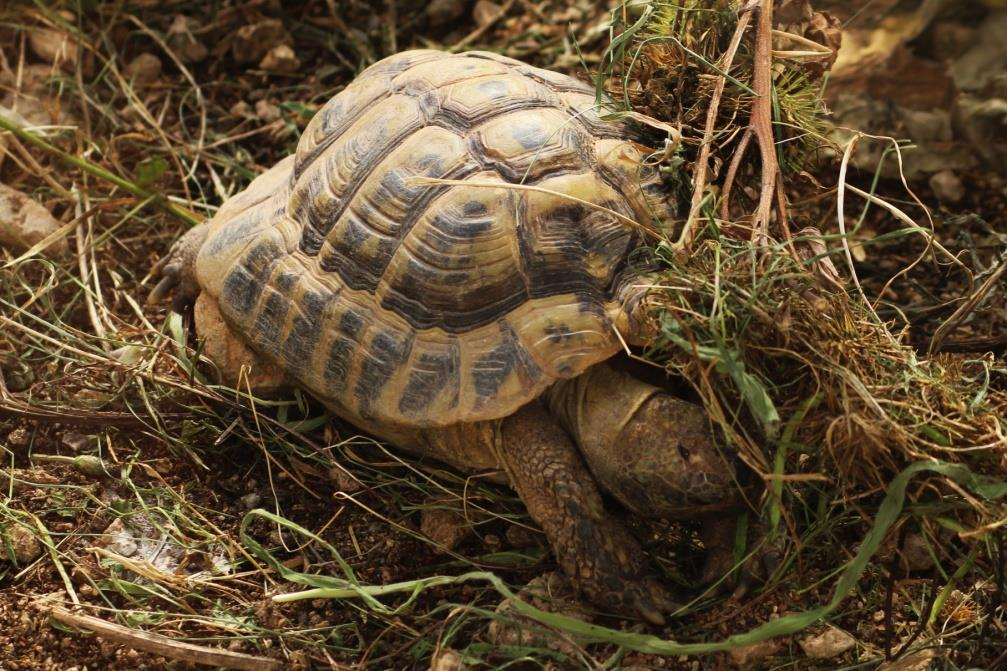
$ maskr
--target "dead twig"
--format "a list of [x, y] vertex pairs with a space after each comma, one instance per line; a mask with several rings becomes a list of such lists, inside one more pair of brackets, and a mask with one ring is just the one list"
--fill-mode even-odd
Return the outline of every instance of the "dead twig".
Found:
[[1000, 281], [1007, 270], [1007, 250], [1001, 256], [998, 266], [980, 286], [968, 298], [933, 334], [928, 349], [928, 356], [939, 350], [946, 337], [952, 332], [983, 302], [990, 292]]
[[730, 197], [735, 179], [743, 158], [747, 150], [753, 135], [751, 128], [747, 128], [742, 136], [732, 156], [725, 178], [721, 196], [721, 203], [719, 213], [720, 219], [727, 221], [730, 217]]
[[251, 671], [267, 671], [280, 668], [282, 661], [216, 648], [212, 648], [174, 640], [159, 634], [133, 629], [92, 616], [74, 613], [59, 605], [36, 601], [35, 607], [64, 625], [92, 631], [99, 637], [127, 647], [172, 659], [203, 665]]
[[[761, 159], [761, 178], [760, 199], [753, 225], [753, 241], [759, 244], [768, 238], [769, 221], [773, 202], [777, 195], [776, 184], [780, 171], [777, 159], [772, 122], [772, 36], [773, 0], [761, 0], [759, 12], [754, 59], [753, 86], [757, 96], [753, 99], [750, 125], [758, 142]], [[785, 203], [781, 201], [777, 205], [779, 212], [781, 230], [787, 227]]]

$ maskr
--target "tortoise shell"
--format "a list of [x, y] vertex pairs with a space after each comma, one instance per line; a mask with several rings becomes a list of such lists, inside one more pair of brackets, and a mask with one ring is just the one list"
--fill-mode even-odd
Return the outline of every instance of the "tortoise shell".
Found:
[[[226, 323], [258, 352], [343, 415], [372, 425], [432, 427], [504, 417], [540, 394], [557, 379], [570, 378], [619, 351], [624, 337], [626, 288], [639, 273], [630, 256], [646, 236], [626, 219], [655, 228], [657, 214], [668, 214], [658, 174], [643, 161], [650, 150], [636, 143], [629, 124], [602, 120], [591, 88], [572, 78], [489, 53], [452, 54], [425, 50], [400, 53], [371, 66], [313, 116], [295, 152], [218, 211], [195, 264], [199, 284], [217, 303]], [[452, 183], [422, 183], [414, 177], [445, 179]]]

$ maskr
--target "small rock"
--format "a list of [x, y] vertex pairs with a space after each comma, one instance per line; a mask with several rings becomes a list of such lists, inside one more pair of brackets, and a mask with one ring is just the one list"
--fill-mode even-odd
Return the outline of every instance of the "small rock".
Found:
[[270, 123], [281, 118], [280, 110], [278, 106], [262, 98], [255, 105], [255, 116], [264, 123]]
[[421, 511], [421, 522], [420, 526], [421, 532], [439, 546], [449, 550], [455, 549], [458, 545], [472, 530], [471, 524], [457, 511], [433, 506], [438, 505], [436, 501], [432, 501]]
[[96, 446], [98, 442], [98, 435], [87, 435], [69, 431], [63, 434], [61, 442], [63, 446], [76, 453], [80, 453]]
[[501, 6], [490, 0], [478, 0], [475, 5], [473, 11], [473, 19], [478, 27], [484, 27], [496, 21], [503, 13]]
[[300, 66], [300, 62], [291, 47], [285, 44], [281, 44], [272, 48], [262, 59], [259, 64], [260, 69], [270, 72], [281, 73], [291, 73], [296, 71]]
[[280, 20], [274, 19], [267, 19], [259, 22], [241, 27], [235, 34], [232, 52], [236, 62], [240, 64], [253, 63], [259, 63], [271, 50], [280, 45], [293, 45], [293, 39]]
[[244, 100], [240, 100], [232, 105], [229, 111], [229, 115], [243, 119], [251, 118], [254, 113], [249, 103]]
[[136, 540], [130, 530], [127, 529], [121, 519], [116, 519], [107, 527], [102, 535], [96, 539], [95, 544], [123, 557], [130, 557], [136, 554], [139, 548]]
[[151, 85], [160, 78], [162, 71], [162, 62], [156, 55], [146, 52], [144, 52], [135, 57], [125, 68], [125, 74], [128, 79], [132, 81], [135, 86], [144, 87]]
[[[18, 566], [22, 567], [30, 563], [39, 557], [42, 553], [42, 545], [34, 534], [29, 530], [20, 524], [11, 524], [9, 530], [9, 537], [12, 548], [15, 561]], [[3, 557], [5, 553], [0, 553], [0, 557]]]
[[426, 7], [425, 12], [432, 26], [441, 26], [451, 22], [461, 17], [465, 10], [466, 1], [462, 0], [432, 0]]
[[195, 20], [183, 15], [176, 15], [173, 19], [172, 23], [167, 32], [167, 42], [169, 46], [183, 63], [196, 63], [201, 61], [208, 55], [208, 50], [194, 35], [192, 31], [196, 24]]
[[831, 626], [819, 634], [808, 636], [798, 642], [807, 657], [817, 659], [829, 659], [840, 655], [856, 645], [856, 640], [846, 632]]
[[260, 494], [255, 492], [251, 492], [241, 497], [240, 500], [242, 504], [247, 510], [251, 510], [257, 508], [261, 502], [262, 498]]
[[68, 71], [73, 71], [77, 62], [77, 43], [71, 36], [64, 32], [48, 28], [35, 28], [29, 31], [28, 37], [29, 45], [33, 53], [40, 59], [45, 62]]
[[23, 427], [18, 427], [9, 433], [7, 437], [7, 442], [14, 447], [19, 448], [27, 446], [28, 442], [28, 431]]
[[[61, 103], [58, 99], [59, 87], [52, 84], [56, 74], [51, 65], [35, 63], [25, 65], [16, 75], [9, 71], [0, 71], [0, 108], [1, 112], [23, 127], [46, 125], [75, 125], [76, 121], [71, 112], [71, 107]], [[0, 134], [0, 148], [5, 146], [5, 136]]]
[[958, 203], [965, 197], [965, 189], [961, 179], [952, 170], [943, 170], [932, 175], [929, 179], [929, 185], [939, 200], [948, 203]]
[[430, 667], [430, 671], [463, 671], [467, 668], [463, 661], [461, 656], [457, 651], [450, 649], [444, 649], [436, 651], [431, 659]]
[[[24, 252], [60, 229], [62, 224], [50, 214], [48, 210], [25, 194], [0, 183], [0, 247], [5, 247], [16, 253]], [[51, 241], [47, 249], [50, 255], [63, 257], [68, 251], [68, 245], [64, 236]]]
[[739, 648], [735, 648], [728, 651], [729, 656], [734, 664], [741, 668], [749, 668], [755, 662], [775, 654], [779, 651], [783, 644], [778, 640], [768, 640], [756, 644]]

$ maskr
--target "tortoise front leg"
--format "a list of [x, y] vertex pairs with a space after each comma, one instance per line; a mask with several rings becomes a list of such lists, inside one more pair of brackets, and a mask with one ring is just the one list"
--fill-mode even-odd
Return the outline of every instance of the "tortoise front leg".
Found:
[[526, 505], [531, 516], [544, 530], [559, 564], [575, 585], [591, 601], [603, 608], [636, 613], [656, 625], [665, 622], [661, 612], [669, 612], [676, 606], [667, 592], [650, 572], [642, 548], [622, 525], [605, 509], [597, 486], [571, 439], [539, 403], [534, 402], [503, 421], [501, 459], [512, 484]]

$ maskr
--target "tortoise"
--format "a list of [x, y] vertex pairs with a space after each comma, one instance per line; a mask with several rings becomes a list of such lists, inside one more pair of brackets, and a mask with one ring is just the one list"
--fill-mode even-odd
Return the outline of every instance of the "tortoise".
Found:
[[542, 528], [560, 566], [584, 596], [598, 604], [659, 623], [675, 601], [653, 573], [638, 543], [603, 500], [603, 491], [640, 516], [665, 516], [731, 497], [735, 472], [716, 446], [704, 410], [605, 362], [631, 344], [645, 341], [641, 278], [652, 267], [646, 236], [675, 214], [674, 201], [630, 122], [603, 120], [592, 89], [576, 79], [487, 52], [448, 53], [416, 49], [391, 56], [367, 68], [311, 119], [295, 150], [221, 207], [214, 217], [183, 235], [152, 272], [161, 279], [149, 300], [175, 292], [175, 310], [193, 304], [195, 326], [209, 355], [233, 380], [245, 365], [261, 386], [288, 381], [305, 388], [349, 423], [414, 454], [437, 459], [467, 472], [500, 469]]

